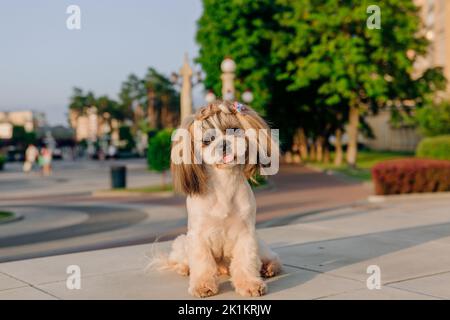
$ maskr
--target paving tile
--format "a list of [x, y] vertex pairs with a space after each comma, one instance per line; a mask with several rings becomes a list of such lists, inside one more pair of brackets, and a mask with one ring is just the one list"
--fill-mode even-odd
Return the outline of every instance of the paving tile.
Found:
[[[127, 271], [85, 278], [82, 279], [80, 290], [68, 290], [64, 282], [60, 282], [41, 285], [39, 287], [50, 293], [63, 299], [196, 299], [188, 294], [188, 278], [177, 275], [171, 272], [158, 272], [146, 274], [141, 271]], [[267, 281], [269, 290], [268, 294], [260, 299], [311, 299], [326, 295], [360, 289], [364, 285], [359, 282], [335, 277], [304, 270], [286, 267], [281, 275]], [[232, 287], [228, 277], [222, 277], [219, 294], [209, 299], [245, 299], [236, 293]]]
[[177, 275], [171, 272], [167, 272], [147, 274], [141, 270], [135, 270], [131, 271], [124, 271], [83, 278], [81, 280], [81, 289], [77, 290], [68, 290], [65, 282], [59, 282], [39, 285], [39, 287], [50, 293], [63, 299], [192, 299], [187, 292], [188, 284], [188, 278]]
[[286, 226], [269, 228], [257, 230], [258, 235], [273, 248], [296, 244], [332, 239], [342, 237], [349, 234], [328, 228], [318, 226], [314, 226], [306, 224], [297, 224]]
[[16, 288], [20, 287], [27, 286], [27, 284], [23, 282], [17, 280], [7, 275], [0, 273], [0, 291], [2, 291], [8, 289]]
[[[295, 268], [284, 267], [283, 273], [277, 277], [267, 280], [268, 290], [268, 294], [257, 299], [295, 300], [314, 299], [327, 295], [331, 295], [352, 290], [356, 290], [361, 288], [366, 285], [358, 281], [351, 280]], [[252, 300], [256, 298], [244, 298], [237, 295], [232, 288], [230, 283], [226, 283], [224, 286], [223, 294], [211, 298], [214, 299], [248, 299]]]
[[1, 291], [0, 292], [0, 300], [55, 300], [56, 298], [39, 290], [29, 286], [25, 287], [17, 288]]
[[411, 235], [410, 239], [414, 239], [414, 233], [420, 233], [424, 226], [428, 226], [433, 231], [437, 231], [439, 225], [443, 226], [441, 230], [437, 235], [421, 233], [423, 236], [430, 237], [434, 236], [436, 240], [442, 237], [450, 236], [450, 230], [449, 226], [450, 216], [450, 210], [448, 210], [448, 199], [447, 206], [431, 206], [428, 208], [425, 206], [419, 206], [415, 203], [411, 204], [383, 205], [362, 205], [353, 207], [345, 208], [311, 217], [310, 222], [304, 222], [304, 224], [333, 230], [338, 233], [350, 235], [357, 235], [375, 233], [395, 234], [396, 233], [403, 237]]
[[438, 298], [420, 294], [414, 293], [384, 286], [380, 289], [370, 290], [366, 288], [348, 292], [343, 293], [331, 296], [327, 296], [320, 299], [329, 300], [434, 300]]
[[34, 285], [39, 284], [58, 281], [65, 281], [68, 275], [66, 272], [68, 266], [73, 265], [78, 265], [81, 269], [82, 276], [90, 276], [126, 270], [139, 269], [144, 269], [148, 261], [148, 257], [155, 249], [163, 251], [168, 250], [170, 242], [155, 245], [151, 244], [92, 251], [86, 252], [33, 259], [4, 263], [0, 263], [0, 271], [22, 280]]
[[418, 245], [409, 241], [401, 240], [392, 241], [391, 239], [382, 236], [366, 235], [368, 236], [340, 238], [328, 241], [324, 241], [276, 248], [284, 264], [290, 265], [338, 275], [361, 281], [365, 281], [369, 275], [366, 272], [368, 265], [378, 265], [381, 269], [381, 279], [383, 283], [402, 280], [414, 277], [422, 276], [445, 271], [450, 271], [450, 246], [438, 243], [430, 242]]
[[450, 299], [450, 273], [445, 273], [441, 274], [437, 274], [410, 280], [403, 281], [398, 283], [394, 283], [389, 286], [393, 287], [406, 290], [414, 292], [419, 292], [447, 299]]

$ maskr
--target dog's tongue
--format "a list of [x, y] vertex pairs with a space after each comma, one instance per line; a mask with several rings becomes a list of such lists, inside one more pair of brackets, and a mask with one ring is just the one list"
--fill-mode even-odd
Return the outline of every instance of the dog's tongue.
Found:
[[229, 155], [225, 155], [223, 158], [223, 162], [225, 163], [229, 163], [232, 162], [234, 158], [232, 154], [227, 154]]

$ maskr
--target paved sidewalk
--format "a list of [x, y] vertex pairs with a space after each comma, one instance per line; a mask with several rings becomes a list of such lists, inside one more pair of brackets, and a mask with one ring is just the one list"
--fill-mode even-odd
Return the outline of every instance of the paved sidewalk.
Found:
[[[360, 204], [321, 214], [312, 215], [308, 221], [292, 225], [259, 230], [260, 235], [280, 254], [284, 265], [284, 273], [269, 281], [269, 293], [261, 299], [450, 299], [450, 197], [431, 197], [421, 198], [403, 198], [374, 203]], [[187, 293], [188, 279], [169, 272], [153, 272], [147, 275], [143, 270], [147, 262], [146, 257], [154, 247], [147, 244], [141, 245], [19, 261], [0, 264], [0, 299], [22, 298], [27, 299], [192, 299]], [[66, 268], [70, 265], [79, 265], [82, 273], [81, 290], [67, 290], [66, 285]], [[365, 272], [370, 265], [380, 266], [382, 286], [380, 290], [369, 290], [365, 284], [369, 275]], [[219, 294], [211, 299], [239, 299], [232, 289], [228, 280], [224, 277]], [[155, 250], [167, 250], [171, 243], [165, 242], [154, 245]]]

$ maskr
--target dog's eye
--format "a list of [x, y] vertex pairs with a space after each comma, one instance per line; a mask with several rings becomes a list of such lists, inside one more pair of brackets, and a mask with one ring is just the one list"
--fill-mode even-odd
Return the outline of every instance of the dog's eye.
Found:
[[242, 129], [238, 128], [230, 128], [226, 130], [227, 133], [231, 135], [238, 136], [243, 136], [244, 131]]
[[204, 146], [208, 146], [211, 142], [215, 140], [215, 136], [210, 136], [212, 137], [207, 138], [204, 140], [202, 142]]

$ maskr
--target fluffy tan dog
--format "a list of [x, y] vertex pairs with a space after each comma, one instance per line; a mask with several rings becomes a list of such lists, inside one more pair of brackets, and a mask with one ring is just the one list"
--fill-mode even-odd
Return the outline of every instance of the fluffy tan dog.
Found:
[[[187, 234], [179, 236], [174, 240], [170, 254], [165, 258], [154, 261], [154, 264], [175, 270], [180, 274], [190, 276], [189, 293], [198, 297], [207, 297], [218, 293], [218, 275], [229, 274], [236, 292], [244, 296], [262, 296], [266, 291], [266, 285], [261, 277], [272, 277], [281, 271], [281, 264], [278, 256], [257, 238], [255, 227], [256, 204], [253, 192], [247, 180], [252, 178], [263, 167], [261, 153], [251, 161], [252, 156], [249, 149], [256, 146], [268, 154], [278, 154], [277, 146], [268, 134], [258, 136], [253, 140], [244, 135], [244, 131], [267, 132], [268, 126], [260, 116], [249, 107], [235, 102], [217, 101], [198, 110], [196, 114], [187, 118], [181, 126], [190, 136], [185, 149], [180, 148], [184, 141], [174, 141], [172, 148], [172, 172], [175, 189], [187, 194], [188, 228]], [[190, 155], [190, 159], [197, 159], [196, 163], [174, 163], [174, 154], [181, 149], [181, 156]], [[239, 152], [238, 143], [233, 143], [233, 138], [245, 136], [246, 145], [244, 151]]]

